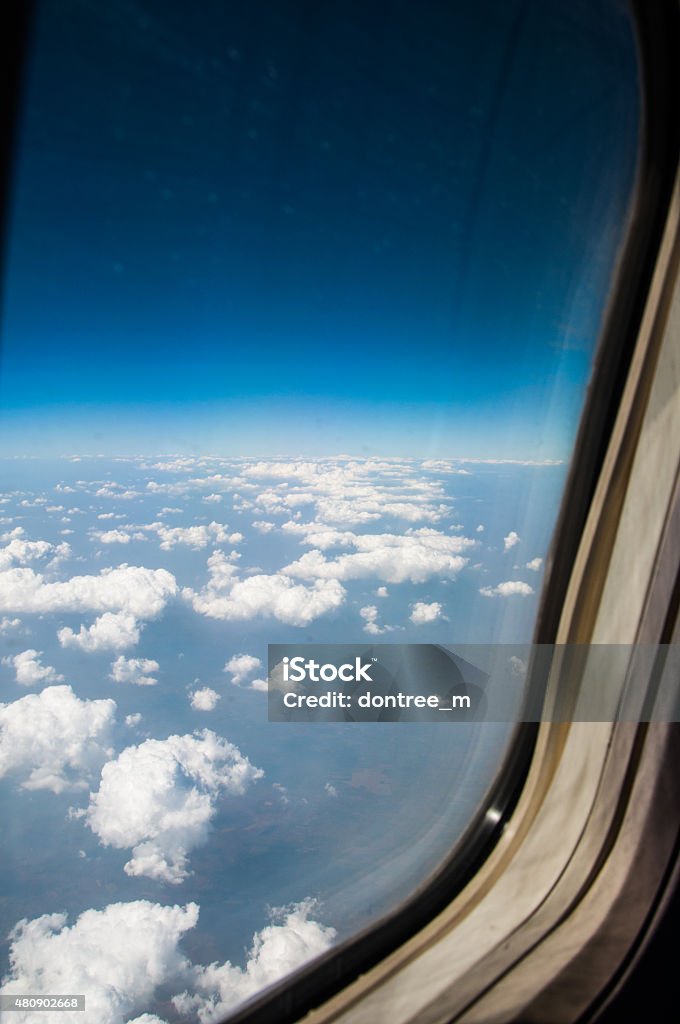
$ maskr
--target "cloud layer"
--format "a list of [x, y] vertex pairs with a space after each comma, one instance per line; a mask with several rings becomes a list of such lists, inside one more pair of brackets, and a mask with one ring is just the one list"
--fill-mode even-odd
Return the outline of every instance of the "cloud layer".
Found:
[[[46, 914], [32, 920], [22, 919], [10, 933], [10, 974], [4, 981], [2, 992], [9, 995], [67, 993], [85, 993], [87, 1019], [103, 1024], [164, 1024], [160, 1017], [146, 1011], [160, 986], [178, 993], [172, 999], [177, 1011], [205, 1024], [215, 1022], [241, 1002], [328, 948], [337, 932], [313, 919], [314, 900], [308, 899], [272, 913], [272, 922], [254, 935], [244, 968], [227, 962], [205, 966], [192, 964], [179, 946], [183, 936], [197, 925], [200, 910], [196, 903], [165, 906], [145, 900], [109, 904], [102, 909], [87, 909], [70, 926], [65, 913]], [[63, 1011], [58, 1014], [62, 1024], [82, 1024], [84, 1013]], [[16, 1024], [30, 1024], [46, 1014], [25, 1013], [15, 1012]]]

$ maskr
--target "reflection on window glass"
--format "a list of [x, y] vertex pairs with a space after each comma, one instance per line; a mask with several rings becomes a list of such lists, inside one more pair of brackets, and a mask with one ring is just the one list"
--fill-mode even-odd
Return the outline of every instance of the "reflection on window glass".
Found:
[[[494, 779], [513, 735], [509, 724], [268, 724], [266, 645], [295, 642], [455, 643], [524, 642], [531, 638], [546, 557], [634, 183], [639, 110], [634, 34], [626, 6], [616, 0], [351, 3], [44, 0], [38, 6], [26, 70], [7, 244], [1, 369], [0, 756], [3, 993], [86, 995], [86, 1012], [62, 1013], [62, 1024], [212, 1022], [290, 970], [388, 912], [426, 879], [467, 827]], [[20, 1010], [15, 1024], [41, 1016]]]

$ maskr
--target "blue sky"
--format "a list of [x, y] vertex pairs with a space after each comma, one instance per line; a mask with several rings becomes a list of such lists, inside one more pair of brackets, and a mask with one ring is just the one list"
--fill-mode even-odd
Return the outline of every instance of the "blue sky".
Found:
[[430, 4], [426, 18], [409, 3], [391, 4], [389, 19], [374, 5], [207, 4], [200, 21], [184, 3], [113, 5], [51, 1], [40, 6], [23, 116], [7, 261], [0, 385], [3, 452], [58, 454], [71, 451], [210, 451], [231, 454], [388, 454], [561, 459], [568, 455], [634, 174], [638, 109], [635, 57], [628, 22], [613, 3], [560, 4]]

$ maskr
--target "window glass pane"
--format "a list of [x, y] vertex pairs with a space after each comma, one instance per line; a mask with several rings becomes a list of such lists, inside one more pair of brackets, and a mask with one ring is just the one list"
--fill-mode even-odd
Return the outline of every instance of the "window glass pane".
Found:
[[340, 3], [45, 0], [37, 5], [16, 154], [4, 291], [1, 373], [0, 750], [3, 879], [0, 918], [5, 994], [86, 994], [86, 1012], [63, 1013], [63, 1023], [212, 1021], [283, 974], [394, 908], [427, 878], [468, 826], [498, 772], [513, 735], [510, 724], [272, 724], [267, 721], [266, 662], [270, 643], [511, 643], [531, 640], [546, 556], [633, 190], [640, 114], [634, 33], [626, 5], [616, 1]]

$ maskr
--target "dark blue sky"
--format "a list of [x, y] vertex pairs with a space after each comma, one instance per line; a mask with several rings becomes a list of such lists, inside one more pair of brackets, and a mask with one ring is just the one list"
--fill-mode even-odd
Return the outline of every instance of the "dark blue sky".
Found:
[[7, 266], [0, 382], [5, 451], [200, 449], [273, 454], [336, 451], [551, 458], [567, 455], [634, 177], [638, 118], [637, 73], [632, 31], [621, 4], [612, 0], [483, 2], [219, 2], [50, 0], [40, 4], [26, 93]]

